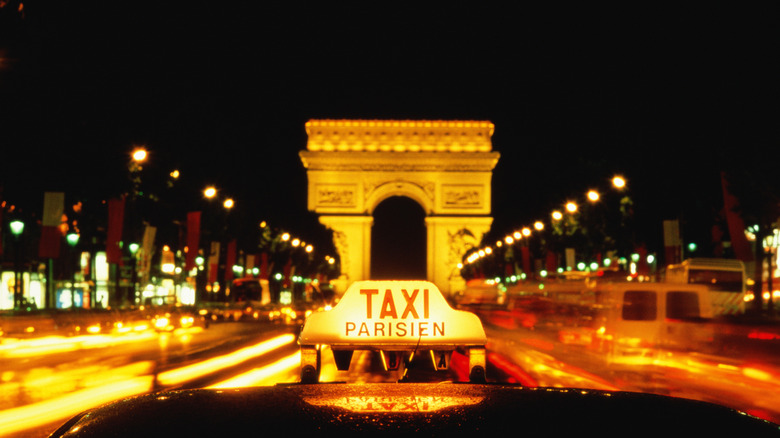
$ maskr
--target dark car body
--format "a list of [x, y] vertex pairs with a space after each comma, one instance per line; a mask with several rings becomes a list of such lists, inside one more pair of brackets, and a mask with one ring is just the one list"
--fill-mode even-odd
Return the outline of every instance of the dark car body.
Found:
[[290, 436], [301, 433], [335, 433], [339, 435], [418, 434], [426, 436], [588, 436], [626, 436], [669, 434], [673, 436], [704, 436], [732, 431], [751, 437], [780, 435], [779, 426], [721, 406], [697, 401], [647, 394], [570, 389], [532, 388], [500, 384], [444, 383], [347, 384], [341, 383], [296, 384], [234, 389], [200, 389], [155, 393], [118, 401], [76, 416], [54, 433], [52, 437], [223, 436], [267, 436], [278, 433]]

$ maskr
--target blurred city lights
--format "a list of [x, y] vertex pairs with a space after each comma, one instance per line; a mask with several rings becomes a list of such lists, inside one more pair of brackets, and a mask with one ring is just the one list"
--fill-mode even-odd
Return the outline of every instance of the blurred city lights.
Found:
[[148, 153], [145, 148], [139, 148], [141, 147], [134, 149], [131, 155], [133, 160], [136, 162], [141, 162], [145, 161], [148, 155]]

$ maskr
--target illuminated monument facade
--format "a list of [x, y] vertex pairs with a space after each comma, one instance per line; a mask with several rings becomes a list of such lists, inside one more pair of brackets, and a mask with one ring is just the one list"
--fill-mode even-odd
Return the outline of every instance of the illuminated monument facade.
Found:
[[311, 120], [305, 124], [308, 137], [306, 150], [299, 152], [308, 177], [308, 208], [319, 215], [320, 221], [334, 232], [334, 243], [341, 259], [341, 276], [336, 284], [341, 293], [354, 281], [371, 279], [371, 231], [374, 209], [388, 197], [403, 196], [415, 201], [424, 209], [427, 234], [427, 280], [434, 282], [445, 293], [463, 290], [463, 280], [459, 273], [458, 264], [467, 250], [478, 245], [492, 223], [491, 208], [491, 185], [492, 173], [500, 154], [492, 150], [493, 123], [485, 121], [392, 120]]

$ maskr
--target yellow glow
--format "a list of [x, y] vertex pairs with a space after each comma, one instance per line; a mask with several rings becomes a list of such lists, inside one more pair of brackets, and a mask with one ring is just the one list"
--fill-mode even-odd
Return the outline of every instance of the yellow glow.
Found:
[[505, 242], [510, 245], [514, 243], [514, 238], [511, 236], [506, 236], [505, 238]]
[[132, 153], [132, 159], [137, 162], [142, 162], [146, 160], [147, 156], [147, 151], [143, 148], [136, 148]]
[[561, 212], [556, 210], [552, 212], [552, 218], [557, 221], [557, 220], [561, 220], [562, 218], [563, 217]]
[[155, 318], [154, 324], [156, 328], [161, 329], [166, 329], [169, 325], [169, 318], [165, 317], [161, 317], [156, 319]]
[[205, 197], [210, 199], [216, 196], [217, 191], [215, 187], [211, 186], [210, 186], [206, 188], [205, 188], [203, 193]]
[[396, 153], [437, 151], [459, 153], [490, 152], [492, 148], [491, 139], [495, 127], [490, 121], [400, 120], [326, 120], [310, 120], [305, 124], [308, 137], [307, 149], [313, 151], [392, 152]]
[[612, 180], [612, 183], [615, 188], [621, 189], [625, 187], [626, 183], [625, 179], [621, 176], [614, 176]]
[[[209, 387], [214, 389], [256, 386], [263, 386], [274, 385], [283, 381], [277, 376], [282, 373], [287, 373], [291, 370], [300, 368], [301, 354], [299, 350], [298, 352], [286, 357], [264, 367], [254, 369], [248, 372], [215, 384]], [[298, 376], [296, 372], [294, 379], [297, 380]]]
[[523, 236], [527, 237], [531, 235], [531, 231], [528, 227], [524, 227], [522, 230], [522, 232]]
[[774, 380], [772, 374], [763, 370], [758, 369], [749, 367], [745, 367], [742, 371], [745, 376], [753, 379], [762, 381], [769, 382]]
[[288, 241], [290, 238], [291, 237], [289, 233], [283, 233], [281, 237], [283, 241]]
[[130, 377], [115, 377], [116, 381], [75, 392], [45, 401], [0, 411], [0, 430], [5, 434], [9, 434], [23, 431], [62, 421], [85, 410], [119, 399], [149, 392], [153, 389], [153, 376]]
[[570, 201], [566, 203], [565, 207], [568, 212], [572, 213], [576, 212], [578, 208], [576, 204], [576, 203]]
[[538, 231], [542, 231], [544, 228], [544, 223], [540, 221], [536, 221], [534, 224], [534, 228]]
[[360, 281], [352, 284], [332, 311], [313, 313], [306, 321], [299, 339], [302, 346], [333, 345], [361, 347], [393, 344], [392, 351], [439, 345], [475, 345], [484, 346], [486, 339], [480, 320], [474, 313], [453, 309], [433, 283], [416, 280], [398, 281]]
[[252, 346], [244, 348], [229, 354], [209, 359], [204, 361], [180, 368], [167, 371], [158, 375], [158, 381], [164, 385], [173, 385], [182, 383], [202, 376], [220, 369], [238, 364], [255, 357], [294, 342], [296, 337], [292, 334], [285, 334]]
[[224, 208], [229, 209], [233, 208], [235, 204], [233, 199], [229, 198], [223, 202], [223, 204]]
[[439, 396], [411, 395], [397, 396], [379, 395], [375, 396], [366, 395], [359, 397], [308, 397], [303, 400], [310, 405], [340, 408], [353, 412], [370, 413], [380, 413], [384, 412], [405, 413], [433, 412], [448, 408], [479, 404], [484, 397], [462, 396], [453, 396], [449, 397]]
[[599, 200], [600, 196], [598, 192], [594, 190], [591, 190], [587, 192], [587, 196], [588, 200], [594, 202]]

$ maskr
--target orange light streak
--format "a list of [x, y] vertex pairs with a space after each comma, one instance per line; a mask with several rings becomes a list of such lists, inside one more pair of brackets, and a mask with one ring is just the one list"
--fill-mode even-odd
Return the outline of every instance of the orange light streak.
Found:
[[64, 396], [41, 402], [10, 409], [0, 412], [0, 435], [5, 435], [35, 428], [67, 419], [83, 411], [118, 399], [145, 393], [151, 391], [153, 387], [153, 376], [143, 376], [124, 379], [108, 384], [90, 388], [68, 394]]
[[241, 349], [229, 354], [209, 359], [204, 361], [180, 368], [167, 371], [158, 375], [158, 382], [164, 385], [176, 385], [197, 378], [201, 377], [218, 370], [239, 364], [245, 361], [266, 353], [294, 342], [296, 339], [293, 334], [285, 334], [246, 348]]
[[[254, 369], [248, 372], [218, 383], [209, 387], [217, 389], [256, 386], [266, 386], [281, 383], [283, 379], [276, 377], [282, 373], [289, 373], [290, 370], [300, 367], [301, 359], [300, 350], [296, 353], [286, 357], [264, 367]], [[298, 379], [297, 373], [293, 381]]]

